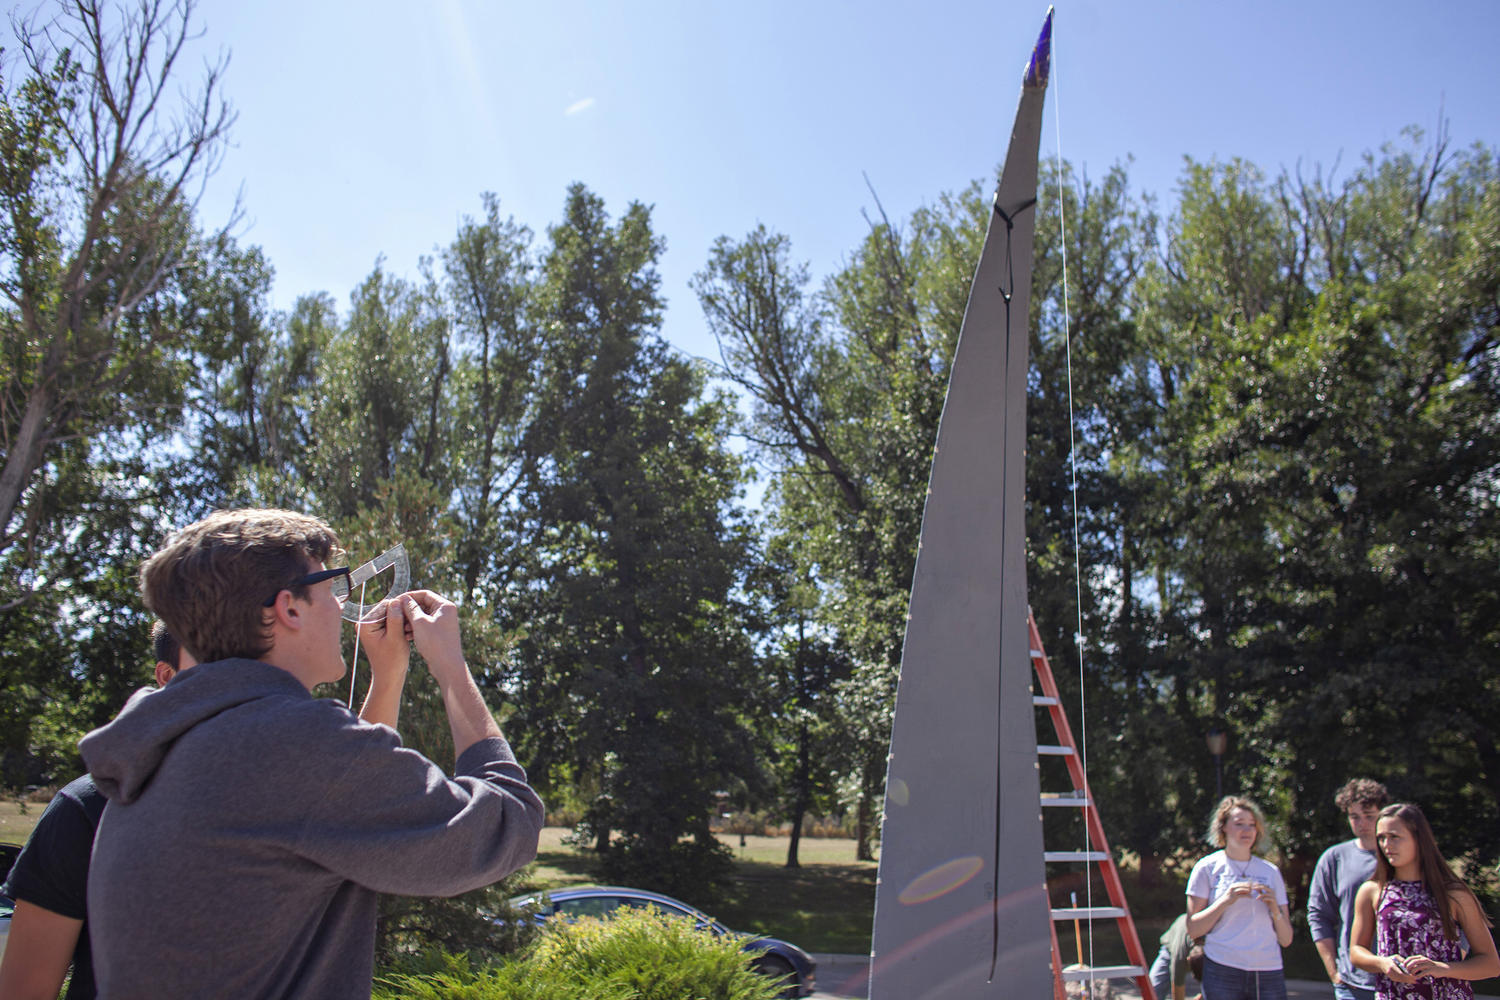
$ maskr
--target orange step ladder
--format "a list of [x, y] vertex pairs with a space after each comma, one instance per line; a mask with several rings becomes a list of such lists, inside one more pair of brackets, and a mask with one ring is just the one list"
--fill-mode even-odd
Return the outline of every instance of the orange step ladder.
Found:
[[[1107, 843], [1099, 813], [1088, 786], [1087, 777], [1060, 700], [1059, 693], [1033, 616], [1028, 608], [1028, 628], [1032, 663], [1042, 694], [1032, 696], [1035, 706], [1047, 708], [1059, 742], [1055, 745], [1038, 745], [1038, 755], [1064, 757], [1073, 787], [1068, 793], [1041, 793], [1041, 805], [1045, 808], [1082, 808], [1086, 832], [1085, 851], [1044, 851], [1044, 861], [1051, 863], [1079, 862], [1097, 864], [1108, 894], [1110, 906], [1053, 907], [1051, 934], [1055, 1000], [1066, 1000], [1064, 981], [1135, 978], [1143, 1000], [1156, 1000], [1147, 973], [1147, 965], [1116, 865]], [[1115, 919], [1131, 964], [1065, 971], [1058, 940], [1056, 921]]]

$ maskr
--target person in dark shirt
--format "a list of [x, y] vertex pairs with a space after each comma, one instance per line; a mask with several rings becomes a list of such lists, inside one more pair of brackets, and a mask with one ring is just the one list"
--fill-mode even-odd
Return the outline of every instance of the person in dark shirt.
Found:
[[[86, 919], [85, 891], [91, 851], [100, 817], [107, 801], [87, 773], [62, 788], [50, 802], [11, 869], [2, 891], [16, 902], [3, 962], [0, 966], [0, 996], [8, 1000], [56, 1000], [70, 965], [73, 970], [66, 1000], [90, 1000], [96, 996]], [[152, 629], [156, 683], [162, 687], [178, 673], [195, 663], [160, 621]]]
[[[107, 800], [87, 773], [61, 789], [50, 802], [0, 891], [17, 901], [4, 957], [0, 962], [0, 997], [4, 1000], [56, 1000], [71, 964], [72, 972], [65, 1000], [91, 1000], [97, 995], [86, 915], [86, 887], [91, 853], [102, 812]], [[406, 672], [387, 670], [374, 672], [360, 717], [395, 729]], [[156, 684], [161, 687], [197, 663], [159, 620], [152, 629]]]

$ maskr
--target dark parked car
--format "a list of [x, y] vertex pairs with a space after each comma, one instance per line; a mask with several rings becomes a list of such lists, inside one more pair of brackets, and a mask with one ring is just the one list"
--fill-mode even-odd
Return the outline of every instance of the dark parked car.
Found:
[[[3, 957], [14, 907], [14, 902], [8, 896], [0, 895], [0, 957]], [[4, 882], [10, 870], [21, 851], [20, 845], [0, 844], [0, 883]]]
[[664, 913], [689, 918], [698, 926], [717, 935], [730, 935], [743, 938], [742, 950], [754, 954], [751, 965], [759, 973], [786, 982], [782, 997], [797, 998], [811, 995], [815, 990], [815, 962], [806, 952], [792, 944], [775, 938], [753, 936], [732, 931], [699, 910], [677, 899], [650, 891], [612, 886], [585, 886], [564, 888], [515, 897], [510, 902], [515, 909], [532, 913], [539, 922], [555, 915], [567, 917], [604, 916], [621, 907], [654, 908]]

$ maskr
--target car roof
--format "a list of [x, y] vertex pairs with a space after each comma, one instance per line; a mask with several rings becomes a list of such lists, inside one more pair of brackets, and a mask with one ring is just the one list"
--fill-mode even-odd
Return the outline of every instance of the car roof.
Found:
[[[691, 911], [720, 926], [724, 925], [700, 909], [679, 899], [657, 892], [631, 887], [607, 885], [571, 885], [552, 889], [543, 889], [513, 897], [510, 901], [513, 905], [545, 896], [555, 901], [599, 895], [622, 895], [671, 904]], [[782, 939], [765, 936], [741, 933], [745, 939], [752, 944], [778, 945], [805, 955], [803, 950]]]
[[670, 904], [699, 912], [703, 912], [696, 907], [679, 899], [657, 892], [631, 887], [603, 885], [595, 885], [571, 886], [538, 891], [527, 895], [532, 896], [546, 895], [554, 900], [593, 895], [617, 895], [628, 896], [661, 902]]

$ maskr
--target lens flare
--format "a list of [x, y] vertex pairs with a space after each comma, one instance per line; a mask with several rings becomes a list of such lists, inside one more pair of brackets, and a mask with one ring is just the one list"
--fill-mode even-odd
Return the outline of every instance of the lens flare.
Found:
[[955, 890], [983, 871], [984, 861], [975, 855], [952, 860], [929, 870], [911, 881], [897, 896], [902, 904], [913, 905], [933, 900]]

